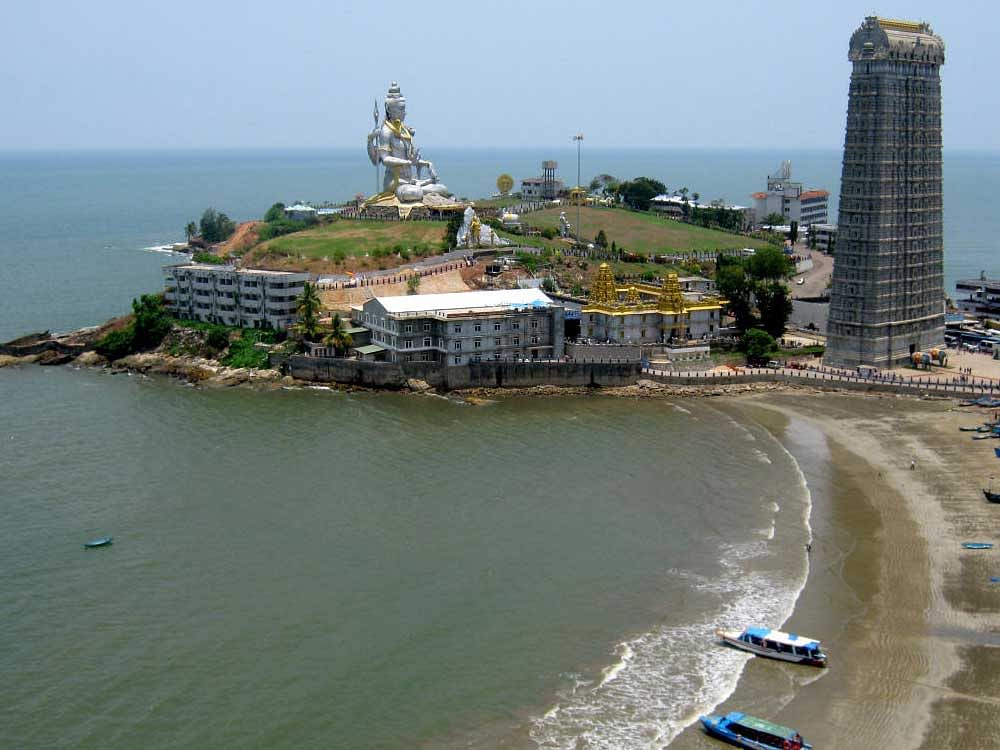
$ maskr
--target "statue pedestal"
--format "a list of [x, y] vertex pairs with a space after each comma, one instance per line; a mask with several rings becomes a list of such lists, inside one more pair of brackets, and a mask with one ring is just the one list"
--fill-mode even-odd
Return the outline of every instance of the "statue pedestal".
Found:
[[364, 208], [395, 208], [398, 212], [399, 218], [405, 220], [414, 209], [422, 207], [438, 211], [463, 209], [466, 204], [458, 202], [451, 198], [447, 198], [434, 194], [428, 194], [420, 202], [401, 202], [394, 194], [389, 195], [381, 194], [370, 199], [364, 203]]

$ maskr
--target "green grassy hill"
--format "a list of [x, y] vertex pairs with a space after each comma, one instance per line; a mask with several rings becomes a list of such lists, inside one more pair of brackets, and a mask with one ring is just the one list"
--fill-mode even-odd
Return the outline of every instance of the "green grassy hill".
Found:
[[255, 259], [287, 257], [291, 258], [334, 261], [367, 254], [376, 257], [403, 249], [428, 255], [439, 252], [445, 229], [444, 222], [421, 221], [389, 222], [339, 220], [332, 223], [282, 236], [262, 243], [253, 249], [251, 255]]
[[[602, 228], [611, 244], [612, 240], [620, 247], [632, 252], [648, 254], [693, 251], [708, 251], [748, 247], [759, 248], [768, 245], [765, 241], [696, 226], [660, 217], [650, 213], [640, 213], [618, 208], [592, 207], [580, 207], [582, 235], [592, 241]], [[547, 227], [558, 228], [560, 212], [565, 211], [567, 218], [576, 230], [577, 216], [577, 207], [568, 205], [527, 214], [521, 218], [523, 223], [542, 229]]]

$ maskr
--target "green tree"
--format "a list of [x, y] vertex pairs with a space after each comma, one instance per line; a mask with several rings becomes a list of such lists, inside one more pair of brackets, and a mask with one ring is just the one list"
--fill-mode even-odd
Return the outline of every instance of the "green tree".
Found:
[[761, 325], [768, 334], [775, 338], [779, 338], [784, 332], [787, 321], [791, 314], [793, 307], [787, 287], [778, 281], [760, 282], [756, 285], [755, 296], [760, 316]]
[[147, 294], [142, 296], [137, 300], [133, 300], [132, 305], [134, 318], [133, 322], [135, 350], [140, 351], [157, 347], [172, 327], [172, 322], [163, 304], [162, 296], [158, 294]]
[[198, 232], [198, 228], [195, 222], [192, 221], [187, 224], [185, 228], [185, 233], [186, 237], [189, 242], [196, 236]]
[[463, 223], [464, 219], [463, 212], [457, 210], [450, 213], [446, 226], [444, 234], [444, 238], [442, 245], [445, 249], [456, 247], [457, 243], [457, 234]]
[[276, 202], [268, 209], [264, 216], [264, 221], [269, 223], [286, 219], [285, 208], [285, 204], [280, 202]]
[[421, 281], [419, 274], [412, 274], [407, 280], [406, 284], [407, 288], [407, 294], [417, 294]]
[[728, 301], [728, 310], [735, 319], [738, 330], [745, 331], [752, 327], [756, 321], [753, 312], [753, 302], [754, 282], [747, 275], [743, 264], [739, 262], [722, 263], [722, 257], [716, 273], [716, 282], [720, 295]]
[[296, 329], [301, 333], [306, 340], [315, 340], [319, 333], [319, 315], [322, 305], [316, 286], [309, 282], [305, 282], [302, 293], [296, 298], [296, 307], [299, 317], [299, 321], [296, 325]]
[[595, 246], [604, 249], [608, 248], [608, 240], [605, 231], [601, 228], [595, 238]]
[[652, 198], [666, 191], [666, 186], [660, 181], [647, 177], [640, 177], [618, 184], [617, 194], [622, 201], [636, 210], [648, 210]]
[[772, 226], [783, 226], [786, 220], [783, 214], [773, 212], [764, 217], [762, 224]]
[[700, 193], [698, 192], [693, 192], [692, 195], [692, 199], [694, 203], [698, 203], [700, 199]]
[[774, 350], [775, 344], [775, 340], [770, 334], [763, 330], [758, 328], [751, 328], [745, 332], [742, 342], [742, 347], [747, 356], [748, 362], [754, 364], [767, 360], [770, 354]]
[[794, 246], [798, 238], [799, 222], [794, 220], [790, 222], [790, 226], [789, 239]]
[[323, 343], [327, 346], [333, 348], [336, 354], [342, 356], [348, 352], [353, 343], [353, 338], [347, 331], [339, 314], [335, 314], [332, 320], [330, 332], [324, 337]]
[[786, 277], [793, 271], [793, 265], [790, 258], [781, 250], [772, 246], [767, 246], [756, 251], [745, 264], [749, 273], [755, 280], [762, 281], [778, 280]]
[[205, 340], [206, 346], [213, 350], [218, 351], [226, 349], [229, 345], [229, 331], [223, 326], [214, 326], [209, 330]]
[[234, 222], [225, 214], [217, 211], [213, 208], [207, 208], [200, 219], [199, 227], [201, 236], [207, 243], [214, 243], [221, 242], [229, 238], [234, 232], [236, 227]]
[[687, 195], [689, 191], [690, 190], [686, 187], [682, 187], [677, 191], [681, 196], [682, 198], [686, 203], [687, 199]]
[[542, 283], [542, 290], [548, 293], [553, 293], [557, 291], [556, 283], [552, 276], [546, 276]]

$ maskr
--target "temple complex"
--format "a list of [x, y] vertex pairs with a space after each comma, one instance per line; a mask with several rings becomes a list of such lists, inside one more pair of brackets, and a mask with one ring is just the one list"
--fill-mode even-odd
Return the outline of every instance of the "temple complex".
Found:
[[696, 339], [714, 334], [721, 325], [722, 299], [700, 292], [682, 292], [677, 273], [667, 273], [662, 286], [640, 283], [623, 286], [616, 285], [612, 270], [607, 263], [602, 263], [591, 287], [588, 303], [582, 309], [581, 334], [591, 339], [621, 343], [668, 343], [672, 341]]
[[927, 24], [871, 17], [852, 35], [848, 58], [854, 64], [850, 82], [839, 210], [838, 231], [830, 299], [826, 363], [851, 367], [862, 364], [884, 367], [907, 361], [913, 352], [943, 345], [944, 327], [941, 96], [940, 66], [944, 63], [944, 43]]

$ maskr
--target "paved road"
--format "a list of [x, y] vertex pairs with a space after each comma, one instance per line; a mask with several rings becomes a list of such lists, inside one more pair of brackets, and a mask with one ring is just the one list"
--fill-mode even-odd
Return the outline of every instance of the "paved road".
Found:
[[792, 298], [812, 298], [822, 296], [826, 293], [828, 283], [832, 274], [833, 258], [817, 250], [810, 250], [809, 254], [813, 262], [813, 268], [796, 276], [796, 280], [801, 278], [805, 281], [801, 286], [793, 281], [791, 285]]

